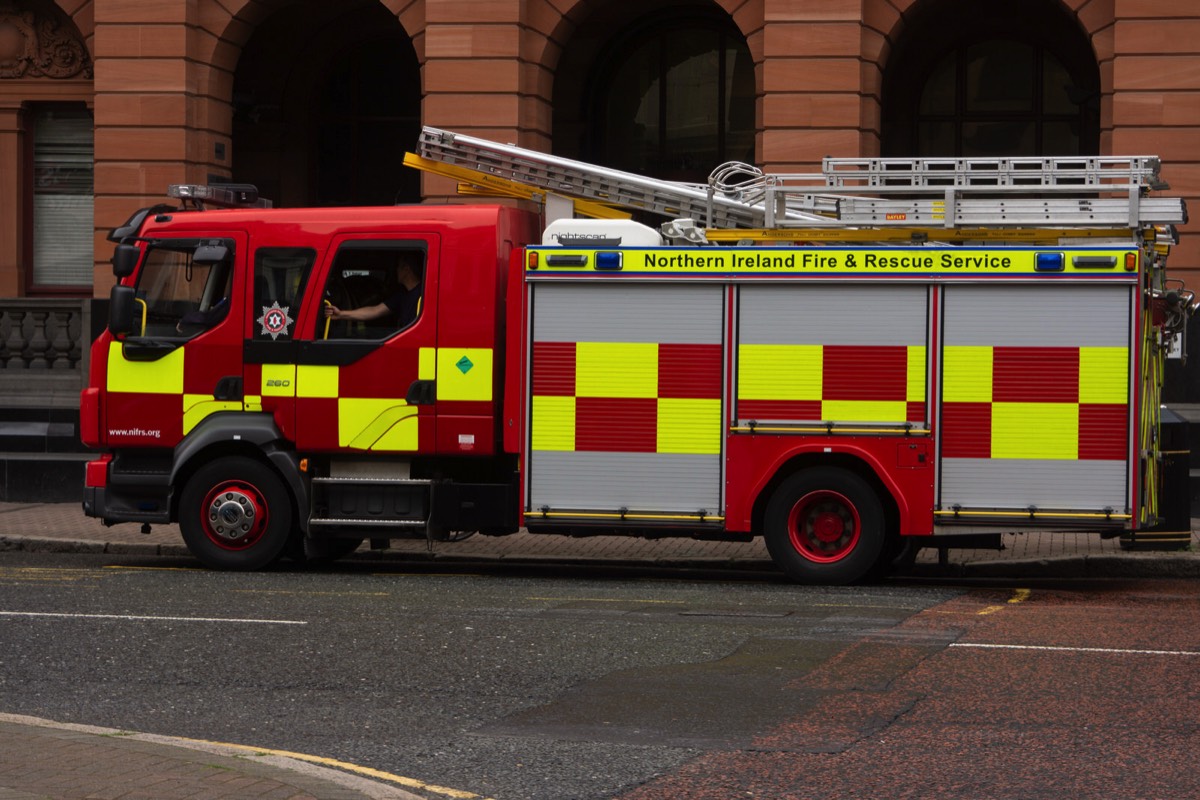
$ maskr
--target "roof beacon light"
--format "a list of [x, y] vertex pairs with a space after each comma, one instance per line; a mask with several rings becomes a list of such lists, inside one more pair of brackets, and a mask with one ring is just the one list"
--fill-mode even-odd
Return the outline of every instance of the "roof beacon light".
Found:
[[270, 202], [260, 198], [256, 187], [250, 184], [203, 185], [197, 184], [174, 184], [169, 186], [167, 194], [173, 198], [193, 202], [199, 205], [206, 204], [223, 207], [270, 207]]
[[1064, 254], [1060, 252], [1041, 252], [1036, 255], [1035, 271], [1040, 272], [1064, 272], [1065, 264]]

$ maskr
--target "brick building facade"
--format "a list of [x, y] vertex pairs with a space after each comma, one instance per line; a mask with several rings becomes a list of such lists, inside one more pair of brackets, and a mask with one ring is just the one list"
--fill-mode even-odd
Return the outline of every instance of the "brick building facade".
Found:
[[[454, 190], [440, 178], [409, 176], [397, 161], [422, 123], [672, 177], [704, 175], [714, 158], [743, 158], [774, 172], [810, 168], [824, 155], [1159, 154], [1173, 191], [1200, 204], [1200, 6], [1177, 0], [777, 0], [424, 0], [0, 0], [0, 298], [106, 295], [112, 280], [105, 234], [137, 207], [160, 202], [169, 182], [252, 181], [280, 205], [373, 203], [436, 198]], [[1174, 257], [1176, 275], [1200, 284], [1200, 231], [1192, 223]]]
[[[446, 200], [455, 192], [452, 183], [401, 166], [423, 123], [664, 178], [703, 181], [711, 168], [726, 160], [752, 161], [769, 171], [809, 170], [824, 156], [1160, 155], [1172, 189], [1200, 209], [1200, 3], [1182, 0], [562, 0], [0, 0], [0, 500], [77, 499], [84, 458], [78, 438], [78, 397], [88, 372], [88, 342], [104, 319], [93, 298], [106, 298], [113, 281], [107, 233], [136, 209], [162, 202], [169, 183], [250, 182], [278, 205], [354, 205]], [[1200, 228], [1191, 224], [1172, 258], [1174, 274], [1200, 289]], [[1186, 372], [1167, 366], [1172, 399], [1200, 402], [1200, 359], [1191, 358]]]

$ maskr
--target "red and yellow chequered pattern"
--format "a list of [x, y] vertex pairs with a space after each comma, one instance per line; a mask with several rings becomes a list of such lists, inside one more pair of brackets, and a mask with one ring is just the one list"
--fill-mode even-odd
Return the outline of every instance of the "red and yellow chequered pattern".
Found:
[[942, 457], [947, 458], [1037, 459], [1044, 460], [1125, 460], [1128, 456], [1129, 353], [1126, 347], [1025, 347], [945, 346], [943, 358]]
[[926, 406], [926, 348], [921, 346], [743, 344], [738, 349], [737, 416], [739, 420], [784, 420], [903, 423], [924, 421]]
[[533, 451], [586, 451], [694, 454], [720, 454], [722, 438], [722, 347], [718, 344], [689, 344], [598, 342], [536, 342], [533, 348], [531, 442]]
[[[419, 407], [406, 404], [405, 393], [414, 379], [437, 380], [437, 403], [460, 413], [489, 414], [493, 388], [493, 351], [488, 348], [397, 348], [347, 366], [280, 364], [246, 365], [246, 393], [241, 400], [215, 400], [212, 389], [228, 371], [229, 360], [201, 358], [193, 348], [181, 347], [154, 361], [129, 361], [123, 355], [120, 341], [110, 344], [106, 382], [107, 392], [122, 400], [126, 416], [112, 420], [111, 427], [153, 429], [163, 441], [177, 442], [212, 413], [223, 411], [272, 412], [280, 401], [294, 402], [305, 423], [305, 443], [311, 447], [407, 452], [422, 449]], [[380, 360], [386, 359], [387, 369], [380, 369]]]

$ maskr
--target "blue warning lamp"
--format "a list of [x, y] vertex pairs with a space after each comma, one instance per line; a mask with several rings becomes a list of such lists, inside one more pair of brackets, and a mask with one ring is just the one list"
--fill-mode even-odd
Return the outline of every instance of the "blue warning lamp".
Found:
[[594, 257], [594, 267], [596, 271], [618, 271], [622, 269], [622, 253], [618, 251], [597, 251]]
[[1062, 272], [1065, 268], [1065, 261], [1063, 253], [1059, 252], [1040, 252], [1036, 254], [1035, 270], [1038, 272]]

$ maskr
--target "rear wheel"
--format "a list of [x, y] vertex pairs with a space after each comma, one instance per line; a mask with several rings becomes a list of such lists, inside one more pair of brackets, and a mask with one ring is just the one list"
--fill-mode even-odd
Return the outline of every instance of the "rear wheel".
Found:
[[186, 484], [180, 497], [179, 520], [182, 535], [190, 551], [208, 568], [229, 570], [255, 570], [271, 564], [282, 554], [290, 534], [293, 515], [291, 499], [281, 479], [268, 467], [249, 458], [237, 456], [218, 459], [200, 468]]
[[855, 473], [839, 468], [806, 469], [785, 479], [775, 491], [768, 502], [764, 520], [766, 545], [775, 563], [792, 579], [803, 583], [842, 584], [855, 582], [870, 575], [885, 553], [885, 517], [878, 495], [866, 481]]

